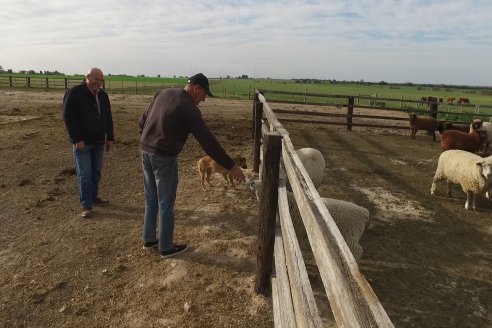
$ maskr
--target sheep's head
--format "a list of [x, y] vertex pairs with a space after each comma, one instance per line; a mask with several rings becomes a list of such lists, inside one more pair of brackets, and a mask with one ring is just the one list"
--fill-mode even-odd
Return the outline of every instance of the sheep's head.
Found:
[[259, 180], [249, 179], [247, 176], [245, 179], [245, 184], [254, 192], [255, 192], [257, 199], [260, 200], [261, 196], [262, 189], [262, 185], [261, 180]]
[[482, 128], [483, 124], [482, 120], [478, 119], [474, 119], [470, 125], [470, 130], [473, 131], [478, 131]]

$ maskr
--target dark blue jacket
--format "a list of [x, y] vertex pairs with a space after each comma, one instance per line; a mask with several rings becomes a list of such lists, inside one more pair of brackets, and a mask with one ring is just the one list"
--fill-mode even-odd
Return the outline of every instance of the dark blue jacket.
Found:
[[112, 114], [109, 98], [106, 92], [101, 89], [97, 95], [100, 105], [98, 110], [96, 98], [84, 82], [83, 83], [68, 90], [65, 94], [63, 100], [63, 117], [70, 140], [74, 144], [83, 140], [85, 144], [103, 144], [107, 141], [114, 141]]

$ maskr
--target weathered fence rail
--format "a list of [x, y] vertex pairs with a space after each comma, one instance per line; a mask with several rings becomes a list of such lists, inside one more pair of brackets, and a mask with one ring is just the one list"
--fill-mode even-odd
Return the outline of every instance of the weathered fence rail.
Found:
[[[435, 105], [441, 108], [445, 108], [449, 111], [452, 109], [458, 109], [462, 112], [465, 110], [476, 112], [482, 109], [492, 110], [492, 104], [463, 104], [443, 102], [437, 101], [406, 98], [402, 96], [398, 98], [379, 97], [376, 95], [351, 95], [354, 97], [356, 106], [362, 108], [375, 108], [392, 110], [399, 109], [404, 109], [411, 110], [418, 109], [422, 110], [424, 107], [428, 107]], [[347, 106], [348, 102], [344, 101], [350, 96], [344, 95], [322, 94], [303, 92], [292, 92], [262, 89], [258, 91], [265, 95], [269, 95], [269, 103], [284, 103], [310, 105], [341, 106]], [[280, 98], [271, 97], [270, 96], [280, 96]]]
[[[300, 247], [289, 212], [289, 207], [285, 185], [288, 178], [298, 207], [329, 303], [338, 327], [394, 327], [368, 282], [360, 271], [357, 263], [296, 153], [287, 131], [280, 123], [263, 95], [256, 91], [254, 99], [253, 136], [263, 140], [263, 153], [261, 167], [263, 195], [260, 200], [259, 215], [260, 219], [256, 292], [265, 293], [268, 286], [267, 282], [271, 282], [275, 327], [322, 327], [322, 323], [308, 277]], [[255, 140], [255, 163], [260, 163], [261, 152], [256, 150], [261, 143]], [[281, 149], [277, 148], [281, 139]], [[282, 160], [283, 169], [278, 163]]]
[[[354, 97], [343, 95], [328, 95], [285, 92], [279, 91], [261, 90], [259, 93], [266, 94], [284, 95], [283, 99], [278, 98], [274, 101], [269, 101], [269, 103], [295, 104], [316, 106], [319, 111], [288, 109], [275, 109], [274, 112], [282, 115], [282, 122], [313, 123], [324, 125], [345, 125], [349, 131], [354, 127], [366, 127], [396, 129], [408, 129], [408, 113], [412, 112], [421, 115], [432, 115], [443, 121], [454, 123], [470, 122], [476, 118], [489, 121], [492, 115], [492, 111], [487, 113], [481, 113], [475, 110], [476, 106], [472, 105], [445, 104], [436, 102], [427, 101], [429, 108], [419, 106], [422, 101], [385, 98], [377, 98], [381, 101], [391, 101], [412, 104], [418, 104], [419, 107], [411, 108], [409, 105], [392, 107], [387, 106], [383, 107], [360, 105], [359, 99], [370, 99], [370, 97]], [[293, 95], [315, 97], [319, 99], [325, 98], [330, 99], [325, 102], [293, 101], [288, 99]], [[373, 109], [377, 111], [378, 115], [372, 115], [359, 113], [357, 109]], [[378, 114], [391, 111], [392, 115], [380, 115]], [[468, 112], [463, 111], [463, 107], [468, 108]], [[337, 112], [333, 111], [333, 107], [338, 108]], [[481, 108], [487, 108], [488, 105], [482, 105]], [[453, 107], [456, 111], [451, 111], [449, 107]], [[401, 113], [401, 116], [395, 116], [395, 113]], [[337, 102], [330, 101], [337, 98]], [[299, 118], [293, 116], [303, 116]], [[344, 112], [339, 111], [346, 109]], [[396, 122], [393, 124], [388, 122]]]

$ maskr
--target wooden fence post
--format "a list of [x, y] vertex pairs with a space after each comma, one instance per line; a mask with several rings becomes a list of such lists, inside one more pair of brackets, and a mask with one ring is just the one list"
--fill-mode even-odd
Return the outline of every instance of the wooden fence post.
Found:
[[272, 270], [274, 246], [274, 238], [276, 215], [278, 208], [278, 194], [279, 172], [280, 161], [282, 142], [282, 136], [277, 132], [268, 132], [264, 137], [264, 164], [261, 177], [262, 185], [262, 194], [259, 206], [259, 221], [258, 238], [257, 261], [255, 288], [256, 293], [266, 295], [269, 285]]
[[253, 98], [252, 116], [252, 131], [251, 129], [252, 135], [252, 139], [254, 139], [255, 135], [255, 121], [256, 123], [255, 117], [255, 113], [256, 103], [259, 102], [258, 93], [259, 92], [255, 90], [254, 99]]
[[65, 89], [68, 89], [68, 82], [67, 78], [64, 78], [64, 83]]
[[348, 104], [347, 121], [347, 130], [351, 131], [352, 129], [353, 107], [354, 109], [354, 98], [353, 96], [349, 96], [348, 100]]
[[46, 88], [49, 89], [49, 81], [48, 77], [45, 78], [46, 84]]
[[9, 86], [12, 87], [13, 85], [12, 76], [9, 76]]
[[260, 162], [260, 152], [262, 133], [262, 128], [263, 106], [263, 102], [257, 102], [255, 107], [254, 116], [255, 120], [254, 125], [254, 155], [253, 172], [259, 172]]

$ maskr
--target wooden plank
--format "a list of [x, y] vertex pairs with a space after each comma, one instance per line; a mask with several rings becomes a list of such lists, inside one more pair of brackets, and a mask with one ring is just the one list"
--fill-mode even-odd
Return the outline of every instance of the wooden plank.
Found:
[[[256, 278], [255, 285], [255, 291], [259, 294], [266, 295], [269, 284], [273, 261], [274, 243], [274, 234], [278, 200], [278, 190], [279, 170], [281, 147], [281, 135], [276, 132], [269, 132], [264, 137], [264, 150], [265, 148], [263, 168], [261, 178], [263, 188], [259, 206], [259, 219], [258, 238]], [[260, 130], [260, 125], [256, 127]]]
[[354, 258], [341, 234], [317, 192], [294, 149], [288, 133], [278, 121], [275, 115], [261, 94], [260, 101], [264, 102], [264, 112], [274, 130], [281, 134], [283, 147], [282, 155], [288, 176], [309, 240], [336, 322], [339, 327], [394, 327], [370, 285], [360, 271]]
[[374, 292], [360, 271], [354, 258], [332, 218], [321, 199], [295, 151], [288, 136], [283, 136], [283, 158], [288, 177], [304, 223], [309, 241], [336, 321], [339, 327], [394, 327]]
[[[296, 323], [292, 301], [292, 297], [290, 289], [289, 278], [287, 271], [287, 267], [284, 250], [281, 229], [278, 223], [275, 230], [274, 258], [275, 260], [274, 264], [274, 269], [272, 277], [272, 297], [274, 320], [275, 327], [289, 328], [290, 327], [296, 327]], [[277, 221], [279, 219], [277, 215]]]
[[289, 280], [293, 304], [297, 327], [322, 327], [322, 324], [305, 265], [289, 211], [289, 207], [286, 190], [285, 181], [281, 182], [279, 186], [279, 215], [286, 260], [288, 270]]

